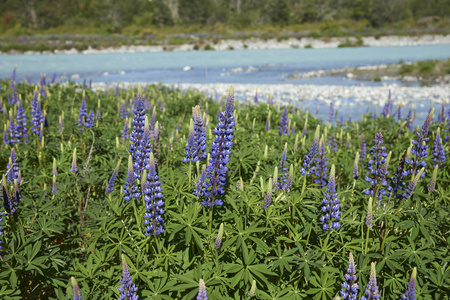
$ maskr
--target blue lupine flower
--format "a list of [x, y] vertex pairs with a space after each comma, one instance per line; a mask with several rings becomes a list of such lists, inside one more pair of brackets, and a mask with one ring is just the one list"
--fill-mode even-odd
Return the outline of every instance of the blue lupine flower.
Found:
[[342, 299], [357, 300], [358, 296], [358, 292], [359, 286], [357, 282], [357, 280], [354, 259], [353, 260], [353, 255], [350, 251], [349, 258], [349, 266], [347, 270], [347, 274], [343, 275], [346, 280], [342, 285], [342, 289], [340, 292]]
[[56, 80], [57, 75], [55, 72], [52, 76], [51, 80], [51, 84], [54, 84]]
[[376, 202], [380, 203], [383, 195], [386, 195], [386, 192], [383, 187], [387, 185], [386, 174], [383, 167], [386, 161], [386, 157], [389, 155], [385, 152], [387, 147], [382, 146], [383, 142], [383, 137], [380, 132], [375, 134], [374, 145], [371, 149], [372, 159], [369, 160], [368, 166], [368, 170], [367, 174], [371, 174], [374, 178], [368, 176], [364, 179], [371, 184], [370, 188], [365, 190], [364, 192], [366, 195], [370, 195], [374, 197], [377, 197], [378, 201]]
[[289, 122], [287, 114], [287, 107], [284, 107], [284, 109], [282, 113], [279, 125], [279, 135], [281, 136], [284, 134], [288, 135], [288, 122]]
[[359, 156], [359, 160], [361, 163], [361, 168], [363, 168], [363, 165], [365, 161], [367, 149], [366, 140], [365, 142], [364, 136], [365, 135], [361, 134], [360, 139], [360, 147]]
[[410, 132], [411, 131], [413, 130], [413, 123], [414, 117], [412, 111], [412, 105], [410, 105], [408, 113], [406, 119], [406, 126]]
[[17, 66], [15, 66], [12, 73], [11, 78], [10, 84], [10, 88], [12, 88], [17, 79], [16, 74], [16, 72]]
[[152, 114], [152, 116], [150, 120], [150, 129], [152, 132], [155, 128], [156, 118], [156, 107], [154, 107]]
[[273, 95], [271, 94], [269, 94], [269, 97], [267, 103], [269, 105], [273, 105]]
[[270, 130], [270, 121], [271, 111], [269, 111], [266, 122], [265, 129], [268, 133]]
[[19, 102], [16, 115], [16, 121], [17, 125], [16, 129], [17, 137], [18, 139], [22, 139], [22, 142], [25, 142], [25, 138], [28, 136], [27, 129], [27, 119], [25, 111], [23, 107], [23, 104], [21, 99], [20, 98]]
[[135, 178], [134, 174], [132, 157], [130, 155], [129, 158], [128, 163], [127, 176], [126, 181], [123, 187], [123, 191], [124, 195], [123, 200], [128, 201], [131, 199], [132, 195], [136, 193], [137, 189], [138, 189], [135, 182]]
[[424, 173], [424, 168], [422, 168], [417, 174], [411, 182], [408, 187], [406, 191], [403, 195], [403, 197], [407, 198], [407, 199], [411, 197], [413, 193], [419, 179], [422, 175], [423, 171]]
[[[428, 155], [428, 145], [425, 143], [430, 139], [427, 136], [434, 112], [434, 109], [432, 109], [425, 120], [420, 132], [415, 132], [418, 138], [412, 141], [413, 146], [412, 147], [411, 154], [415, 156], [411, 159], [408, 158], [404, 161], [412, 166], [409, 172], [410, 175], [415, 176], [416, 172], [419, 168], [423, 168], [427, 166], [425, 160]], [[424, 172], [422, 176], [426, 175]]]
[[119, 169], [121, 161], [120, 159], [116, 166], [108, 182], [108, 184], [106, 190], [107, 193], [111, 193], [114, 189], [114, 186], [115, 182]]
[[202, 165], [202, 170], [198, 180], [197, 184], [195, 184], [195, 189], [193, 190], [193, 194], [199, 197], [202, 196], [204, 196], [204, 190], [206, 186], [206, 165]]
[[45, 122], [44, 121], [44, 117], [42, 113], [41, 104], [39, 100], [37, 99], [35, 104], [34, 107], [34, 112], [33, 110], [31, 114], [32, 120], [31, 118], [32, 128], [32, 132], [35, 134], [39, 135], [41, 123]]
[[1, 257], [2, 241], [3, 232], [2, 229], [2, 225], [1, 225], [3, 221], [3, 214], [4, 213], [0, 212], [0, 257]]
[[144, 128], [146, 124], [146, 118], [145, 111], [141, 89], [139, 88], [136, 100], [134, 111], [133, 124], [133, 128], [130, 139], [131, 143], [129, 148], [129, 152], [132, 156], [133, 160], [135, 163], [135, 170], [136, 178], [140, 179], [140, 176], [143, 171], [143, 152], [145, 146], [143, 141], [144, 135]]
[[365, 290], [365, 295], [361, 297], [361, 300], [379, 300], [380, 298], [377, 285], [375, 263], [371, 263], [371, 267], [370, 278], [367, 286]]
[[321, 209], [326, 214], [320, 218], [320, 221], [323, 222], [323, 230], [330, 230], [337, 229], [341, 226], [338, 221], [340, 220], [340, 212], [339, 210], [340, 206], [338, 197], [338, 193], [336, 193], [335, 182], [335, 167], [336, 166], [332, 165], [330, 173], [328, 182], [327, 191], [323, 192], [324, 198], [321, 202], [323, 205]]
[[121, 103], [120, 108], [120, 117], [123, 119], [128, 118], [128, 113], [126, 107], [124, 103]]
[[83, 90], [82, 101], [79, 112], [79, 117], [77, 121], [78, 122], [78, 126], [81, 126], [81, 130], [84, 130], [85, 117], [87, 116], [87, 111], [85, 94], [85, 90]]
[[125, 140], [129, 138], [129, 133], [128, 118], [127, 119], [126, 117], [125, 122], [122, 133], [121, 134], [122, 139], [122, 143], [125, 143]]
[[268, 184], [266, 196], [263, 204], [262, 205], [262, 209], [268, 209], [269, 205], [270, 206], [272, 199], [272, 190], [273, 190], [272, 186], [273, 186], [272, 182], [272, 178], [270, 178], [268, 182]]
[[389, 89], [389, 92], [388, 99], [383, 108], [382, 113], [381, 115], [385, 117], [389, 117], [392, 109], [393, 104], [391, 100], [391, 93]]
[[305, 120], [304, 127], [302, 133], [302, 137], [303, 139], [306, 135], [307, 127], [308, 118], [308, 114], [307, 112], [305, 116]]
[[397, 117], [399, 121], [402, 119], [401, 108], [402, 108], [402, 104], [400, 103], [397, 108]]
[[253, 103], [259, 103], [257, 91], [256, 90], [255, 95], [253, 101]]
[[404, 295], [401, 296], [401, 299], [404, 300], [416, 300], [416, 295], [415, 288], [416, 284], [417, 268], [415, 267], [414, 266], [411, 276], [408, 286], [408, 287]]
[[207, 145], [206, 142], [206, 134], [204, 122], [202, 118], [201, 113], [200, 106], [196, 105], [198, 106], [193, 107], [194, 129], [194, 138], [197, 144], [196, 151], [197, 149], [197, 155], [199, 159], [206, 159], [207, 155], [206, 150]]
[[334, 134], [333, 134], [331, 135], [330, 136], [328, 142], [329, 146], [331, 151], [336, 152], [337, 152], [338, 148], [337, 142], [336, 138]]
[[319, 143], [319, 148], [317, 157], [315, 159], [315, 173], [316, 177], [314, 178], [314, 182], [318, 184], [320, 184], [320, 188], [322, 188], [327, 184], [326, 180], [327, 176], [326, 174], [328, 170], [327, 165], [327, 157], [325, 151], [324, 137], [322, 136]]
[[100, 99], [98, 99], [98, 103], [96, 115], [96, 119], [99, 120], [101, 119], [101, 103]]
[[86, 128], [92, 128], [94, 125], [94, 112], [95, 111], [91, 110], [86, 120], [85, 124]]
[[198, 294], [196, 300], [208, 300], [206, 289], [205, 283], [204, 283], [203, 279], [200, 279], [199, 282], [199, 289]]
[[20, 140], [16, 137], [19, 136], [20, 136], [17, 130], [17, 127], [13, 118], [12, 112], [10, 109], [9, 116], [9, 128], [10, 140], [10, 144], [13, 145], [20, 142]]
[[330, 102], [329, 113], [329, 117], [328, 121], [331, 123], [333, 122], [334, 116], [334, 109], [333, 102]]
[[318, 151], [319, 145], [319, 139], [320, 125], [318, 125], [315, 134], [311, 147], [308, 153], [304, 158], [303, 167], [300, 171], [303, 175], [309, 176], [310, 173], [314, 173], [315, 171], [315, 167], [313, 167], [313, 163], [315, 162]]
[[61, 117], [59, 121], [59, 131], [62, 133], [64, 126], [64, 112], [63, 110]]
[[69, 171], [69, 172], [76, 173], [78, 170], [77, 165], [76, 148], [74, 148], [73, 155], [72, 163], [71, 168]]
[[403, 154], [402, 157], [401, 157], [396, 171], [391, 179], [390, 185], [388, 188], [389, 193], [389, 197], [394, 197], [392, 198], [397, 199], [398, 195], [405, 191], [405, 187], [406, 183], [405, 181], [405, 177], [408, 173], [405, 169], [405, 158]]
[[74, 277], [71, 277], [72, 288], [73, 292], [73, 300], [83, 300], [81, 294], [80, 289], [76, 280]]
[[119, 300], [137, 300], [138, 296], [134, 293], [136, 293], [138, 289], [132, 281], [131, 278], [129, 271], [129, 268], [124, 255], [122, 253], [122, 263], [123, 271], [122, 280], [120, 281], [121, 285], [118, 289], [121, 294], [120, 295], [118, 299]]
[[12, 84], [12, 93], [9, 99], [11, 100], [9, 102], [14, 105], [17, 104], [18, 99], [18, 95], [16, 89], [16, 83], [15, 80]]
[[286, 190], [287, 186], [288, 174], [288, 169], [286, 161], [287, 157], [287, 143], [286, 141], [285, 145], [281, 158], [279, 162], [279, 167], [280, 173], [282, 173], [280, 180], [280, 181], [277, 182], [278, 186], [278, 190]]
[[5, 145], [9, 145], [10, 143], [10, 142], [8, 134], [9, 128], [9, 124], [4, 127], [3, 138], [3, 144]]
[[153, 235], [159, 235], [164, 233], [163, 225], [164, 221], [162, 217], [165, 212], [163, 208], [164, 204], [163, 197], [162, 190], [160, 186], [161, 184], [158, 176], [156, 170], [155, 162], [154, 158], [153, 153], [150, 153], [150, 157], [148, 167], [147, 180], [143, 179], [144, 181], [142, 192], [144, 196], [146, 213], [144, 215], [144, 225], [146, 225], [146, 232], [144, 233], [146, 236]]
[[195, 162], [199, 160], [198, 156], [195, 155], [198, 153], [197, 148], [197, 144], [195, 140], [194, 133], [194, 128], [193, 121], [191, 118], [190, 122], [188, 138], [188, 142], [186, 146], [185, 147], [185, 156], [182, 161], [183, 162], [185, 163], [190, 162]]
[[216, 198], [225, 193], [224, 188], [226, 181], [226, 174], [228, 170], [226, 166], [230, 159], [233, 135], [235, 122], [233, 114], [234, 96], [233, 88], [230, 88], [230, 92], [228, 98], [225, 109], [220, 115], [219, 123], [214, 130], [215, 138], [211, 147], [211, 154], [209, 162], [206, 168], [207, 178], [206, 184], [204, 190], [204, 194], [206, 198], [201, 204], [210, 207], [214, 205], [221, 205], [223, 204], [222, 200]]
[[[152, 143], [151, 142], [151, 135], [150, 128], [147, 116], [145, 116], [144, 127], [144, 133], [137, 148], [135, 155], [135, 159], [133, 165], [134, 171], [134, 175], [136, 179], [140, 179], [145, 169], [148, 170], [148, 166]], [[139, 196], [138, 192], [133, 196], [136, 198], [140, 197]]]
[[433, 154], [433, 159], [437, 164], [439, 167], [443, 167], [445, 165], [446, 157], [445, 150], [442, 144], [442, 142], [440, 134], [440, 128], [438, 128], [437, 131], [434, 143]]
[[11, 148], [11, 152], [8, 164], [7, 165], [6, 183], [13, 183], [15, 179], [18, 179], [19, 177], [19, 165], [18, 165], [16, 156], [15, 152], [15, 148]]
[[116, 87], [115, 91], [114, 96], [119, 96], [119, 82], [116, 86]]

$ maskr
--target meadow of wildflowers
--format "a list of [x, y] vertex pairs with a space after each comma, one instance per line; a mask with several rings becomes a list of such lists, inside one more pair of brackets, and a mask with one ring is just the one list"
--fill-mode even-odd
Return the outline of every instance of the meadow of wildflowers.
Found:
[[3, 138], [0, 148], [1, 187], [0, 218], [0, 299], [346, 299], [450, 299], [450, 169], [446, 161], [449, 151], [449, 109], [443, 105], [439, 114], [432, 109], [423, 125], [414, 129], [412, 109], [402, 120], [400, 112], [394, 114], [390, 100], [380, 115], [366, 114], [359, 122], [342, 120], [332, 104], [328, 120], [317, 120], [300, 107], [278, 104], [262, 91], [246, 102], [236, 101], [231, 87], [229, 94], [210, 99], [195, 91], [182, 91], [160, 85], [154, 85], [124, 90], [116, 86], [104, 91], [95, 91], [85, 84], [40, 82], [39, 86], [18, 82], [14, 78], [0, 81], [0, 116]]

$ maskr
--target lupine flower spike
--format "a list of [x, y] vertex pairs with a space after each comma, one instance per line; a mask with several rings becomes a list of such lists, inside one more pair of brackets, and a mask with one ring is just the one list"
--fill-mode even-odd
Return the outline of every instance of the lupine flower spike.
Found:
[[364, 179], [371, 184], [370, 188], [365, 190], [364, 192], [366, 195], [370, 195], [377, 198], [378, 202], [381, 202], [382, 196], [386, 194], [386, 192], [383, 187], [387, 185], [385, 170], [384, 166], [388, 155], [385, 151], [386, 151], [386, 147], [382, 146], [383, 142], [383, 137], [380, 132], [375, 134], [374, 145], [371, 150], [372, 158], [368, 164], [368, 174], [374, 175], [374, 179], [368, 176]]
[[401, 296], [401, 299], [404, 300], [416, 300], [416, 294], [415, 290], [417, 273], [417, 268], [415, 267], [414, 266], [411, 276], [408, 286], [408, 287], [404, 295]]
[[80, 289], [76, 280], [74, 277], [71, 277], [71, 281], [73, 294], [73, 300], [83, 300], [81, 294]]
[[379, 300], [380, 298], [377, 285], [375, 263], [371, 263], [371, 265], [370, 278], [367, 286], [365, 290], [365, 295], [361, 297], [361, 300]]
[[106, 190], [107, 193], [111, 193], [114, 189], [114, 186], [115, 182], [119, 169], [121, 161], [120, 159], [119, 161], [116, 166], [116, 167], [113, 172], [109, 180]]
[[191, 119], [190, 122], [188, 138], [188, 142], [186, 146], [185, 147], [185, 156], [182, 161], [185, 163], [190, 162], [195, 162], [199, 159], [196, 157], [197, 149], [197, 145], [195, 141], [193, 119]]
[[208, 300], [206, 289], [206, 286], [202, 278], [201, 280], [200, 278], [199, 283], [199, 289], [198, 294], [196, 300]]
[[355, 157], [355, 159], [353, 167], [353, 177], [356, 181], [358, 179], [359, 175], [358, 170], [359, 154], [358, 152]]
[[221, 245], [223, 237], [224, 229], [224, 225], [225, 224], [221, 223], [219, 229], [217, 237], [215, 241], [215, 249], [219, 249]]
[[69, 171], [69, 172], [76, 173], [78, 171], [77, 164], [76, 148], [74, 148], [73, 155], [72, 163], [71, 168]]
[[135, 180], [133, 166], [132, 156], [130, 155], [128, 160], [128, 164], [127, 175], [126, 181], [123, 187], [123, 191], [124, 195], [123, 199], [126, 201], [129, 201], [134, 193], [136, 193], [137, 187], [135, 184]]
[[357, 280], [354, 260], [353, 255], [350, 251], [349, 258], [349, 266], [347, 270], [347, 274], [343, 275], [346, 280], [342, 285], [342, 288], [340, 292], [342, 299], [357, 300], [358, 296], [358, 292], [359, 286], [357, 282]]
[[405, 193], [403, 194], [404, 198], [408, 198], [407, 199], [411, 197], [413, 193], [419, 179], [422, 175], [422, 172], [423, 174], [425, 168], [422, 168], [419, 172], [414, 178], [409, 185]]
[[55, 194], [57, 193], [57, 188], [56, 179], [56, 175], [53, 175], [52, 186], [52, 193]]
[[231, 152], [231, 148], [233, 144], [233, 135], [235, 122], [233, 114], [234, 98], [234, 92], [232, 87], [230, 91], [224, 112], [221, 112], [219, 124], [217, 126], [214, 130], [215, 136], [211, 149], [211, 154], [208, 165], [206, 169], [207, 179], [203, 193], [206, 198], [201, 204], [211, 207], [214, 205], [222, 205], [223, 201], [217, 198], [225, 193], [224, 188], [226, 181], [226, 174], [228, 170], [226, 166], [230, 159]]
[[288, 135], [288, 124], [287, 107], [285, 107], [282, 113], [279, 126], [279, 135], [281, 136], [284, 134]]
[[324, 198], [321, 202], [323, 204], [322, 211], [325, 215], [320, 218], [320, 221], [323, 222], [323, 230], [328, 230], [332, 231], [334, 229], [338, 229], [341, 225], [339, 224], [340, 216], [340, 212], [339, 210], [340, 206], [338, 197], [338, 193], [336, 193], [335, 180], [335, 167], [333, 164], [330, 172], [328, 184], [326, 192], [323, 192]]
[[316, 176], [314, 180], [315, 183], [320, 184], [320, 188], [322, 188], [326, 185], [327, 171], [328, 171], [327, 164], [327, 158], [325, 150], [324, 134], [322, 136], [319, 143], [319, 147], [318, 154], [315, 160], [315, 174]]
[[312, 166], [315, 161], [317, 155], [319, 144], [320, 125], [318, 125], [316, 129], [315, 135], [310, 149], [308, 153], [304, 158], [303, 167], [300, 171], [303, 175], [309, 176], [310, 173], [314, 173], [315, 169]]
[[131, 278], [129, 271], [129, 268], [124, 255], [122, 253], [122, 263], [123, 271], [122, 280], [120, 281], [121, 285], [118, 289], [121, 294], [120, 295], [118, 299], [119, 300], [137, 300], [138, 296], [134, 293], [136, 293], [138, 289], [132, 281]]
[[254, 297], [256, 294], [256, 280], [253, 280], [251, 288], [248, 295], [250, 299], [251, 298]]
[[437, 177], [438, 165], [436, 165], [433, 171], [431, 179], [429, 185], [428, 189], [429, 193], [431, 193], [435, 190], [436, 182]]
[[204, 159], [207, 157], [206, 148], [206, 134], [204, 122], [202, 117], [201, 114], [200, 106], [196, 105], [198, 106], [193, 107], [194, 129], [194, 139], [197, 145], [196, 148], [197, 152], [195, 156], [199, 159]]
[[[417, 139], [412, 141], [413, 145], [412, 150], [413, 159], [404, 160], [411, 165], [411, 169], [409, 173], [412, 177], [414, 177], [419, 168], [423, 168], [427, 165], [425, 161], [428, 155], [428, 145], [425, 143], [430, 139], [427, 137], [429, 129], [434, 113], [434, 107], [428, 115], [422, 127], [418, 133], [416, 131]], [[422, 176], [426, 175], [424, 172]]]
[[366, 219], [365, 224], [370, 228], [374, 227], [373, 226], [373, 211], [372, 213], [373, 207], [373, 199], [374, 198], [370, 197], [368, 203]]
[[265, 200], [262, 206], [263, 209], [268, 209], [269, 205], [270, 206], [272, 199], [272, 178], [270, 178], [268, 184], [267, 191], [266, 195]]
[[440, 134], [440, 128], [438, 128], [437, 131], [434, 143], [433, 154], [433, 159], [437, 164], [440, 167], [444, 166], [445, 160], [446, 162], [446, 156], [444, 146], [443, 146]]
[[143, 187], [142, 192], [144, 196], [146, 213], [144, 215], [144, 224], [146, 227], [146, 232], [144, 233], [146, 236], [153, 235], [159, 235], [164, 233], [163, 225], [164, 221], [162, 217], [165, 212], [163, 208], [164, 204], [163, 197], [160, 181], [156, 171], [155, 160], [152, 152], [150, 154], [149, 162], [146, 166], [146, 170], [148, 170], [147, 177], [147, 182], [143, 177]]

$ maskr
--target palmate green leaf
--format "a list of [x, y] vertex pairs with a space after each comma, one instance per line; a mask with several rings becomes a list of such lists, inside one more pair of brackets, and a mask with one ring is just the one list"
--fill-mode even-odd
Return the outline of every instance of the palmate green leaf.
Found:
[[310, 295], [314, 295], [313, 299], [323, 299], [321, 300], [331, 299], [334, 295], [334, 287], [335, 281], [334, 277], [329, 278], [329, 273], [325, 271], [326, 272], [321, 272], [320, 275], [316, 273], [311, 277], [311, 284], [317, 288], [312, 288], [307, 291], [306, 293]]

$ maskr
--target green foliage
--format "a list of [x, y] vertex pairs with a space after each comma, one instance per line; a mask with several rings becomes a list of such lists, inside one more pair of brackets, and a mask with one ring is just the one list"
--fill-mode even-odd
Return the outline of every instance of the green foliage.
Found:
[[[395, 172], [401, 154], [409, 145], [414, 134], [392, 118], [381, 117], [376, 121], [366, 114], [359, 123], [323, 125], [321, 121], [309, 116], [304, 150], [299, 139], [298, 149], [294, 150], [295, 134], [279, 136], [277, 128], [282, 110], [266, 104], [246, 105], [235, 101], [236, 122], [223, 207], [205, 208], [192, 192], [198, 173], [196, 166], [192, 166], [192, 184], [188, 181], [189, 166], [182, 163], [192, 107], [199, 104], [204, 112], [207, 102], [210, 120], [207, 130], [208, 147], [212, 143], [219, 107], [224, 108], [224, 101], [217, 103], [194, 91], [181, 91], [158, 85], [147, 86], [143, 93], [156, 108], [157, 120], [161, 126], [157, 168], [165, 201], [165, 233], [160, 236], [144, 237], [142, 224], [144, 208], [141, 198], [124, 202], [120, 188], [126, 179], [126, 164], [122, 162], [113, 193], [107, 194], [104, 189], [118, 160], [127, 161], [129, 142], [115, 144], [124, 125], [117, 110], [120, 100], [133, 98], [137, 90], [119, 90], [119, 96], [114, 96], [114, 91], [86, 91], [88, 110], [97, 108], [97, 97], [101, 100], [102, 117], [93, 128], [81, 132], [76, 125], [81, 98], [81, 86], [69, 83], [65, 85], [49, 85], [47, 98], [42, 98], [43, 107], [48, 113], [48, 126], [44, 130], [45, 142], [43, 146], [32, 133], [29, 142], [15, 146], [23, 181], [20, 187], [23, 200], [19, 203], [17, 220], [10, 216], [4, 217], [0, 271], [0, 298], [5, 299], [66, 299], [72, 296], [69, 280], [73, 276], [78, 282], [84, 299], [117, 299], [121, 276], [121, 254], [126, 256], [133, 282], [139, 287], [138, 294], [144, 299], [193, 299], [198, 291], [198, 280], [205, 280], [209, 299], [247, 299], [254, 280], [256, 284], [256, 296], [261, 299], [333, 299], [340, 289], [348, 266], [348, 252], [354, 253], [359, 286], [363, 289], [368, 281], [371, 262], [377, 262], [377, 279], [383, 299], [397, 299], [406, 287], [413, 266], [418, 270], [417, 299], [447, 299], [450, 292], [449, 240], [450, 228], [449, 166], [439, 169], [436, 191], [430, 194], [427, 189], [430, 179], [432, 160], [428, 157], [426, 175], [418, 184], [412, 198], [404, 202], [383, 198], [381, 209], [374, 207], [373, 228], [368, 233], [364, 222], [369, 198], [361, 192], [369, 186], [364, 180], [367, 163], [360, 165], [360, 178], [353, 181], [352, 168], [355, 155], [359, 150], [358, 137], [363, 132], [369, 147], [376, 132], [384, 133], [384, 144], [392, 154], [389, 175]], [[322, 190], [298, 172], [312, 140], [317, 124], [327, 128], [327, 135], [351, 134], [350, 148], [342, 144], [337, 152], [327, 151], [329, 165], [336, 165], [336, 187], [341, 203], [341, 228], [333, 233], [324, 232], [320, 221]], [[268, 181], [279, 161], [286, 142], [288, 143], [287, 163], [294, 165], [294, 180], [290, 192], [273, 191], [272, 205], [266, 210], [261, 209]], [[29, 117], [33, 86], [19, 83], [18, 89]], [[288, 116], [300, 128], [304, 127], [306, 112], [298, 108]], [[0, 96], [8, 110], [14, 108], [5, 102], [9, 94], [9, 81], [1, 81]], [[11, 146], [1, 145], [0, 167], [5, 170]], [[57, 163], [57, 195], [51, 194], [53, 157]], [[73, 148], [77, 148], [78, 173], [69, 173]], [[221, 222], [224, 226], [222, 246], [216, 250], [214, 244]], [[61, 134], [58, 129], [58, 116], [65, 111], [65, 127]], [[269, 111], [271, 128], [268, 133], [264, 128]], [[243, 190], [236, 190], [237, 180], [242, 180]], [[435, 132], [439, 124], [433, 123], [429, 132]], [[181, 132], [176, 131], [177, 123], [181, 121]], [[1, 125], [7, 122], [3, 114]]]

